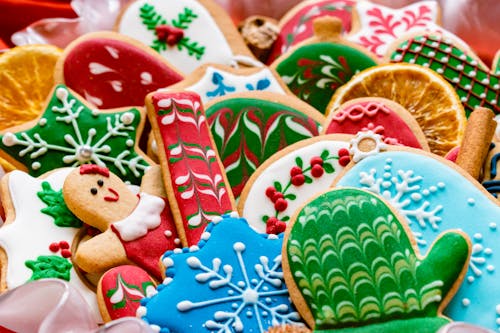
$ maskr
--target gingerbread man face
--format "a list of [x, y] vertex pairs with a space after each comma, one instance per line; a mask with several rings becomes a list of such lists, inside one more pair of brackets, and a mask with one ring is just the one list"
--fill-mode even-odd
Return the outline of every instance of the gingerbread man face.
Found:
[[102, 231], [106, 231], [111, 223], [122, 219], [130, 214], [137, 204], [138, 200], [137, 196], [127, 188], [126, 184], [118, 177], [110, 172], [107, 168], [94, 165], [86, 164], [75, 170], [69, 175], [64, 184], [63, 190], [64, 196], [68, 206], [79, 218]]

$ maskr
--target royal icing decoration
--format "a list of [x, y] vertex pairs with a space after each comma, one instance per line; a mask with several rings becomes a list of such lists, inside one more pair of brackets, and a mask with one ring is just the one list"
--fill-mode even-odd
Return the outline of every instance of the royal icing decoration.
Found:
[[[47, 177], [43, 179], [36, 179], [21, 171], [13, 171], [8, 174], [6, 185], [9, 197], [2, 199], [11, 202], [13, 210], [7, 212], [7, 221], [0, 229], [0, 246], [6, 254], [7, 260], [7, 266], [1, 267], [7, 289], [15, 288], [27, 282], [45, 278], [58, 278], [67, 281], [81, 293], [97, 315], [98, 311], [95, 295], [80, 278], [73, 267], [69, 250], [74, 238], [79, 231], [82, 224], [69, 212], [65, 206], [54, 204], [54, 200], [49, 200], [44, 192], [59, 193], [66, 177], [73, 169], [65, 168], [53, 172]], [[47, 210], [59, 210], [62, 214], [66, 214], [65, 223], [56, 220]], [[34, 236], [28, 238], [29, 234]]]
[[[125, 10], [118, 26], [118, 32], [132, 37], [139, 40], [155, 49], [171, 63], [185, 73], [189, 73], [203, 63], [211, 62], [228, 65], [232, 64], [233, 53], [222, 32], [213, 18], [207, 10], [200, 2], [193, 0], [140, 0], [133, 3]], [[169, 35], [175, 35], [172, 40], [168, 40]]]
[[301, 141], [288, 147], [274, 155], [273, 163], [266, 162], [258, 168], [247, 183], [239, 201], [238, 210], [254, 229], [259, 232], [278, 233], [283, 231], [295, 211], [318, 192], [329, 188], [336, 177], [350, 161], [349, 150], [349, 142], [341, 141], [339, 136], [322, 136], [320, 141], [314, 138]]
[[197, 244], [207, 224], [220, 215], [234, 210], [233, 198], [225, 179], [223, 167], [218, 158], [216, 149], [212, 142], [210, 131], [199, 96], [191, 92], [170, 93], [166, 92], [158, 92], [151, 96], [152, 107], [147, 108], [154, 128], [157, 129], [155, 138], [159, 148], [159, 159], [166, 164], [168, 172], [164, 174], [164, 181], [167, 189], [172, 189], [173, 195], [169, 198], [170, 204], [177, 207], [174, 211], [180, 212], [179, 216], [174, 216], [180, 236], [190, 245]]
[[313, 36], [313, 32], [312, 23], [315, 18], [323, 16], [330, 16], [338, 18], [342, 21], [343, 31], [348, 32], [351, 30], [351, 14], [352, 8], [355, 2], [350, 0], [336, 0], [316, 1], [301, 2], [292, 15], [286, 15], [280, 22], [280, 32], [274, 44], [267, 62], [272, 63], [280, 55], [286, 52], [292, 46], [308, 38]]
[[317, 331], [340, 329], [350, 327], [351, 332], [397, 332], [435, 332], [450, 320], [440, 315], [441, 304], [446, 302], [454, 286], [460, 282], [462, 272], [469, 258], [469, 242], [463, 234], [456, 232], [445, 232], [428, 252], [425, 258], [420, 257], [405, 229], [389, 206], [376, 195], [356, 189], [335, 189], [321, 194], [303, 207], [292, 223], [284, 249], [284, 271], [291, 273], [285, 276], [294, 301], [307, 323]]
[[364, 159], [351, 168], [338, 182], [336, 186], [348, 186], [361, 188], [383, 196], [406, 220], [414, 235], [421, 250], [425, 251], [434, 240], [439, 232], [451, 229], [461, 229], [469, 235], [472, 241], [472, 256], [465, 280], [444, 313], [452, 319], [471, 323], [497, 330], [500, 326], [496, 321], [498, 304], [500, 304], [500, 291], [497, 291], [498, 267], [496, 254], [500, 253], [497, 226], [500, 215], [500, 209], [493, 197], [487, 196], [475, 181], [465, 177], [452, 166], [432, 155], [425, 155], [416, 151], [387, 151]]
[[183, 79], [182, 75], [168, 65], [161, 56], [140, 47], [124, 38], [117, 39], [116, 34], [86, 36], [67, 48], [62, 66], [62, 81], [70, 88], [101, 109], [144, 105], [144, 98], [148, 93], [173, 84]]
[[254, 73], [247, 75], [238, 74], [210, 66], [207, 66], [201, 78], [197, 79], [197, 82], [189, 86], [182, 88], [186, 90], [195, 92], [200, 95], [202, 103], [206, 103], [215, 98], [234, 93], [250, 91], [266, 91], [284, 94], [286, 93], [273, 73], [268, 68], [264, 68]]
[[8, 129], [0, 136], [0, 148], [19, 164], [24, 165], [31, 175], [38, 176], [59, 167], [74, 166], [89, 163], [105, 166], [122, 178], [138, 185], [144, 172], [149, 167], [149, 163], [141, 154], [136, 147], [136, 140], [142, 130], [143, 122], [143, 115], [137, 108], [119, 112], [91, 110], [84, 104], [63, 85], [57, 85], [55, 89], [45, 111], [36, 123], [28, 129], [13, 132]]
[[231, 96], [207, 106], [206, 114], [211, 128], [213, 138], [218, 150], [235, 197], [239, 197], [243, 187], [256, 168], [272, 155], [290, 144], [318, 135], [320, 130], [320, 125], [324, 119], [315, 111], [305, 113], [297, 108], [288, 105], [287, 98], [274, 94], [264, 95], [254, 94]]
[[393, 9], [367, 1], [360, 1], [355, 4], [355, 9], [359, 18], [359, 29], [346, 36], [348, 40], [359, 44], [380, 57], [384, 56], [390, 44], [402, 35], [420, 30], [438, 31], [450, 35], [450, 33], [444, 32], [442, 28], [436, 24], [439, 9], [437, 1], [422, 1], [397, 9]]
[[326, 113], [327, 106], [332, 96], [338, 88], [350, 80], [353, 75], [362, 70], [376, 65], [375, 61], [365, 53], [350, 46], [346, 45], [328, 42], [321, 42], [304, 45], [294, 50], [290, 55], [273, 65], [283, 80], [294, 94], [317, 109], [322, 113]]
[[163, 285], [158, 287], [158, 294], [143, 300], [137, 314], [154, 328], [167, 331], [184, 332], [190, 331], [203, 332], [266, 332], [269, 327], [281, 324], [300, 323], [300, 319], [290, 302], [287, 288], [284, 282], [281, 266], [281, 254], [282, 238], [259, 234], [252, 230], [244, 219], [224, 215], [223, 219], [208, 226], [198, 247], [190, 250], [186, 248], [181, 251], [168, 252], [163, 259], [167, 277]]
[[104, 302], [110, 320], [131, 316], [135, 316], [137, 309], [140, 305], [140, 301], [147, 296], [150, 296], [155, 293], [155, 286], [147, 272], [136, 266], [128, 265], [123, 265], [108, 270], [102, 277], [99, 283], [99, 290], [102, 295], [98, 295]]
[[391, 62], [404, 62], [418, 64], [430, 68], [442, 76], [453, 86], [460, 98], [465, 108], [468, 116], [477, 106], [486, 107], [492, 109], [496, 114], [500, 113], [500, 75], [493, 72], [463, 51], [451, 40], [439, 36], [423, 35], [419, 35], [400, 43], [390, 56]]
[[[366, 130], [370, 130], [382, 136], [384, 142], [388, 144], [399, 145], [403, 145], [416, 148], [422, 148], [422, 145], [414, 133], [415, 129], [412, 129], [399, 114], [406, 111], [400, 106], [398, 110], [391, 108], [390, 104], [386, 103], [382, 100], [366, 100], [356, 102], [351, 102], [342, 106], [334, 112], [329, 114], [328, 118], [325, 124], [325, 134], [337, 133], [356, 134], [361, 131]], [[424, 134], [420, 131], [420, 137], [425, 140]], [[415, 121], [413, 128], [419, 125]], [[409, 112], [407, 118], [412, 118]]]

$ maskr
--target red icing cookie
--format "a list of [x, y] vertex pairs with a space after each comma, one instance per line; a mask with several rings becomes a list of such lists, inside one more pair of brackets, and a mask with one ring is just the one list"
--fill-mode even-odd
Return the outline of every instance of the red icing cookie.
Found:
[[360, 131], [366, 130], [370, 130], [382, 136], [385, 143], [397, 145], [401, 145], [423, 149], [429, 152], [429, 148], [425, 136], [417, 122], [406, 109], [399, 104], [390, 100], [383, 98], [368, 97], [355, 99], [345, 103], [329, 115], [324, 127], [324, 134], [342, 133], [349, 134], [355, 134]]
[[135, 105], [140, 106], [144, 105], [144, 98], [148, 93], [180, 81], [184, 78], [177, 70], [162, 57], [148, 47], [133, 39], [113, 32], [101, 32], [88, 34], [77, 39], [67, 47], [56, 66], [55, 75], [56, 82], [64, 83], [101, 109]]
[[97, 296], [100, 312], [106, 322], [112, 320], [124, 317], [135, 317], [137, 308], [140, 306], [140, 300], [156, 289], [153, 281], [146, 271], [136, 266], [130, 265], [123, 265], [111, 269], [104, 274], [101, 278], [98, 285]]

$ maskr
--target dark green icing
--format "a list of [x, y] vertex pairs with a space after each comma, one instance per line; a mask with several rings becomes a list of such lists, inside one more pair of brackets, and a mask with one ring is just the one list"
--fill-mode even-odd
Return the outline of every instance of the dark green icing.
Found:
[[41, 212], [50, 216], [54, 218], [54, 222], [57, 226], [62, 227], [68, 227], [79, 228], [82, 226], [82, 222], [71, 212], [65, 203], [62, 192], [62, 190], [56, 191], [53, 190], [48, 182], [42, 182], [42, 191], [37, 192], [38, 197], [48, 206], [41, 209]]
[[29, 281], [32, 281], [47, 278], [55, 278], [70, 281], [70, 272], [72, 265], [68, 259], [58, 256], [51, 255], [53, 256], [39, 256], [35, 261], [29, 260], [24, 263], [27, 267], [33, 271], [32, 275]]

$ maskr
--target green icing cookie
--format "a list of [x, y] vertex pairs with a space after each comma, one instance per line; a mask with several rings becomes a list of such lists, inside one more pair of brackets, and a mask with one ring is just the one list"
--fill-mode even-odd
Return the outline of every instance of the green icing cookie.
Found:
[[491, 72], [463, 51], [454, 45], [452, 41], [437, 36], [419, 35], [403, 42], [395, 49], [390, 56], [391, 62], [403, 62], [421, 65], [429, 68], [441, 75], [453, 86], [465, 107], [467, 116], [478, 106], [489, 108], [497, 114], [500, 114], [500, 76], [498, 72], [498, 64], [494, 64], [494, 70]]
[[435, 332], [450, 320], [440, 314], [453, 287], [462, 280], [461, 274], [467, 265], [469, 256], [469, 242], [460, 232], [445, 232], [429, 251], [425, 258], [421, 258], [413, 246], [409, 233], [386, 203], [377, 196], [363, 190], [344, 188], [325, 192], [308, 203], [300, 210], [285, 239], [286, 259], [283, 270], [290, 272], [287, 283], [294, 302], [302, 316], [316, 332], [385, 332]]
[[362, 70], [376, 65], [375, 61], [366, 54], [355, 48], [343, 44], [339, 44], [328, 42], [322, 42], [305, 45], [298, 48], [287, 57], [278, 63], [276, 70], [292, 92], [304, 101], [308, 103], [324, 114], [325, 114], [327, 106], [332, 96], [338, 88], [350, 80], [353, 75]]

